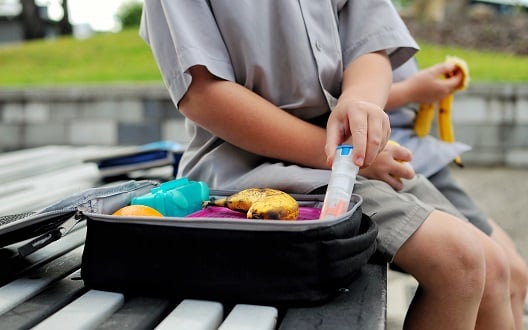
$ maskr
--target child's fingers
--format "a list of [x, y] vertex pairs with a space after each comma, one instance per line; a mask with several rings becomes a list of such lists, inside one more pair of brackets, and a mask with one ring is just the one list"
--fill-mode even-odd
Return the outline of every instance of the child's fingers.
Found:
[[399, 166], [395, 166], [392, 170], [391, 176], [395, 177], [397, 179], [412, 179], [415, 175], [415, 173], [412, 167], [406, 162], [402, 162], [404, 163], [399, 163]]
[[400, 178], [395, 176], [389, 175], [388, 175], [382, 180], [384, 181], [391, 186], [394, 190], [398, 191], [402, 189], [403, 187], [403, 183]]
[[368, 132], [367, 134], [364, 166], [370, 166], [381, 151], [384, 149], [389, 137], [390, 133], [390, 127], [387, 115], [383, 112], [381, 113], [373, 113], [368, 116]]
[[393, 146], [393, 156], [396, 160], [404, 162], [410, 162], [412, 159], [412, 152], [408, 149], [405, 147], [401, 146], [394, 141], [389, 139], [388, 144], [394, 145]]
[[353, 157], [353, 161], [358, 167], [362, 167], [365, 163], [367, 140], [367, 136], [366, 129], [359, 128], [352, 131], [352, 139], [354, 148], [352, 156]]
[[325, 151], [327, 158], [327, 166], [331, 166], [334, 158], [337, 146], [341, 144], [342, 140], [341, 128], [338, 122], [334, 121], [328, 121], [327, 125], [326, 134], [326, 138]]

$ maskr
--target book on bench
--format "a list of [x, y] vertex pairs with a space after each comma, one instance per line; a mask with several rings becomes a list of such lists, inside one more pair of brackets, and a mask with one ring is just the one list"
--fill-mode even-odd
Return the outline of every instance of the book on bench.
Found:
[[133, 171], [150, 169], [152, 168], [171, 165], [175, 174], [177, 170], [177, 166], [185, 147], [181, 144], [169, 141], [159, 141], [121, 150], [102, 156], [94, 158], [86, 159], [85, 162], [92, 162], [96, 163], [102, 176], [105, 177], [124, 175]]

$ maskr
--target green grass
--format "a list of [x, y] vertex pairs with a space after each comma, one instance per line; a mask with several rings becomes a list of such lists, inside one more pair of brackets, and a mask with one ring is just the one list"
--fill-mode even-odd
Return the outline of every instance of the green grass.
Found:
[[506, 53], [470, 50], [456, 47], [448, 47], [433, 45], [426, 43], [420, 43], [421, 50], [418, 53], [417, 58], [421, 67], [425, 67], [443, 61], [447, 55], [453, 55], [465, 59], [468, 65], [472, 82], [483, 83], [528, 83], [528, 56], [516, 56]]
[[133, 29], [115, 33], [100, 34], [87, 39], [61, 38], [53, 40], [28, 42], [23, 44], [0, 47], [0, 86], [43, 85], [114, 83], [123, 82], [161, 82], [161, 77], [150, 50], [147, 45], [139, 36], [137, 30]]
[[[53, 40], [37, 41], [14, 45], [0, 46], [0, 86], [30, 86], [80, 84], [103, 84], [144, 82], [161, 82], [161, 77], [149, 48], [139, 36], [136, 28], [116, 33], [100, 34], [87, 39], [60, 38]], [[515, 56], [503, 53], [473, 51], [460, 48], [447, 48], [420, 42], [422, 49], [418, 54], [419, 64], [424, 67], [444, 60], [446, 55], [455, 55], [465, 59], [469, 64], [472, 82], [495, 82], [528, 83], [528, 56]]]

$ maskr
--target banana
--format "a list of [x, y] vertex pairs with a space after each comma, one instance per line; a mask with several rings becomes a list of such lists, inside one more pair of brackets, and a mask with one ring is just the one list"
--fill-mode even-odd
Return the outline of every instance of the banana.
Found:
[[[440, 140], [449, 143], [455, 142], [455, 138], [451, 115], [452, 115], [451, 110], [455, 92], [466, 89], [469, 84], [469, 70], [467, 64], [463, 59], [453, 56], [446, 56], [446, 62], [453, 63], [455, 64], [456, 68], [455, 70], [460, 70], [463, 76], [460, 84], [454, 91], [439, 102], [438, 111], [438, 128]], [[434, 116], [435, 106], [430, 104], [422, 104], [417, 114], [414, 125], [414, 129], [417, 136], [422, 137], [426, 136], [429, 133]], [[463, 167], [460, 155], [454, 159], [455, 164], [461, 167]], [[453, 72], [445, 75], [446, 78], [452, 77]]]
[[[451, 93], [441, 100], [439, 106], [438, 122], [439, 130], [439, 136], [442, 141], [449, 143], [455, 142], [455, 137], [451, 114], [452, 114], [451, 110], [455, 93]], [[466, 89], [469, 83], [469, 70], [467, 64], [463, 59], [453, 56], [447, 56], [446, 62], [450, 62], [455, 64], [457, 70], [461, 70], [463, 77], [461, 82], [454, 92]], [[461, 167], [464, 167], [460, 156], [456, 156], [454, 160], [455, 164]], [[450, 78], [451, 74], [446, 74], [446, 78]]]
[[[450, 94], [440, 101], [439, 108], [438, 118], [439, 134], [440, 140], [449, 143], [455, 142], [454, 130], [453, 127], [451, 113], [451, 109], [453, 101], [453, 94]], [[464, 167], [460, 156], [455, 156], [454, 163], [460, 167]]]
[[248, 219], [263, 219], [286, 220], [297, 220], [299, 213], [299, 207], [297, 202], [291, 195], [279, 190], [268, 188], [248, 188], [225, 198], [207, 201], [204, 203], [204, 207], [212, 205], [215, 206], [226, 207], [233, 210], [246, 213]]
[[414, 124], [414, 128], [415, 132], [418, 137], [424, 137], [428, 135], [430, 131], [434, 117], [435, 111], [435, 104], [421, 104], [416, 117]]

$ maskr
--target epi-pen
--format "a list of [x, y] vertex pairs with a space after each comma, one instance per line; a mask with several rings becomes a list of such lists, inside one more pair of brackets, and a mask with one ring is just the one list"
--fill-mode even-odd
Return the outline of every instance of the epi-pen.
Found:
[[320, 219], [332, 219], [340, 216], [345, 213], [348, 209], [357, 174], [359, 170], [358, 166], [354, 164], [351, 156], [352, 154], [353, 146], [349, 145], [341, 145], [336, 148], [336, 155], [333, 162], [331, 175], [324, 200], [323, 206], [321, 212]]

